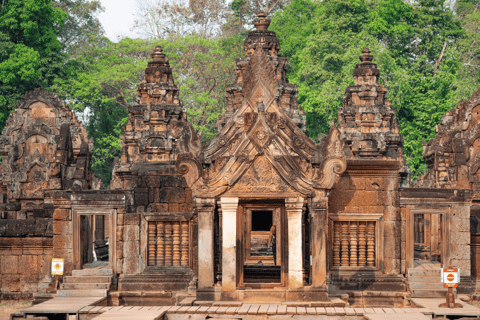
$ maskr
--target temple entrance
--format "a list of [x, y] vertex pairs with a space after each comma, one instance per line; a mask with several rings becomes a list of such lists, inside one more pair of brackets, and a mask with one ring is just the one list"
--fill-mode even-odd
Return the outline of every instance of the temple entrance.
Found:
[[241, 248], [237, 251], [240, 256], [238, 260], [239, 264], [238, 287], [265, 288], [285, 286], [286, 263], [286, 225], [284, 209], [283, 205], [247, 205], [240, 206], [239, 215], [239, 229], [237, 233], [238, 237], [237, 243], [241, 243]]
[[450, 237], [447, 231], [449, 228], [447, 216], [449, 211], [430, 209], [426, 210], [424, 209], [412, 210], [406, 209], [406, 214], [407, 240], [406, 247], [406, 266], [407, 270], [423, 266], [427, 268], [433, 267], [447, 267], [450, 262], [448, 251], [449, 242]]
[[109, 253], [109, 229], [104, 227], [109, 225], [109, 215], [80, 215], [81, 227], [80, 233], [81, 241], [81, 249], [82, 255], [81, 268], [89, 268], [108, 267]]
[[91, 208], [82, 206], [83, 207], [73, 209], [73, 270], [88, 269], [111, 269], [115, 271], [116, 267], [114, 262], [116, 261], [116, 209], [108, 210], [91, 211]]
[[436, 262], [441, 265], [442, 261], [442, 243], [443, 217], [443, 213], [414, 213], [414, 219], [413, 223], [414, 231], [414, 266], [416, 267], [428, 262]]

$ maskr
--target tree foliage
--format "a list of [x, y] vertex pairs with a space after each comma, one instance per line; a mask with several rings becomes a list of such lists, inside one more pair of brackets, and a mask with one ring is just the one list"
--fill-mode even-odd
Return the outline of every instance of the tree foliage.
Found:
[[435, 136], [435, 126], [446, 111], [454, 107], [459, 99], [466, 98], [478, 85], [478, 21], [474, 11], [479, 5], [462, 5], [463, 19], [456, 15], [444, 0], [422, 0], [410, 3], [399, 0], [292, 0], [292, 4], [276, 14], [271, 27], [279, 36], [281, 44], [281, 54], [290, 57], [289, 80], [299, 86], [299, 102], [307, 113], [307, 129], [310, 136], [315, 139], [319, 133], [328, 133], [329, 120], [335, 120], [343, 99], [345, 87], [353, 83], [352, 71], [364, 46], [369, 46], [381, 71], [379, 82], [387, 86], [389, 99], [396, 110], [404, 140], [404, 146], [407, 160], [414, 178], [426, 169], [422, 156], [422, 140], [429, 140]]

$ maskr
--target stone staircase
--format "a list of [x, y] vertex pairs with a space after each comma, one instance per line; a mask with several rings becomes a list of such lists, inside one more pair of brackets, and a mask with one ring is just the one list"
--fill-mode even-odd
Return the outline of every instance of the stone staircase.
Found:
[[[429, 269], [421, 269], [415, 268], [408, 270], [408, 280], [409, 286], [411, 293], [411, 298], [445, 298], [447, 290], [441, 281], [441, 268]], [[454, 293], [456, 296], [456, 290], [454, 287]]]
[[106, 297], [109, 290], [111, 289], [113, 276], [113, 270], [109, 269], [94, 269], [73, 270], [72, 276], [65, 276], [62, 284], [60, 290], [57, 291], [57, 297]]

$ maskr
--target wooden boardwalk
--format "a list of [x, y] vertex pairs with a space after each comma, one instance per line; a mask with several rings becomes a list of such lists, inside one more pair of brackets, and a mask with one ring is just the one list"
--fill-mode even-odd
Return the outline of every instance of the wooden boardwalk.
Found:
[[480, 309], [472, 305], [466, 303], [457, 298], [455, 302], [463, 304], [463, 308], [456, 308], [452, 309], [448, 308], [439, 308], [438, 305], [445, 302], [445, 298], [412, 298], [412, 302], [417, 306], [431, 311], [433, 315], [440, 316], [447, 316], [452, 315], [468, 317], [480, 317]]
[[52, 313], [61, 314], [76, 314], [80, 310], [86, 307], [97, 303], [107, 298], [103, 297], [56, 297], [52, 299], [47, 301], [22, 310], [21, 309], [21, 313], [26, 314], [54, 314]]
[[420, 308], [355, 308], [333, 307], [292, 307], [280, 304], [244, 304], [239, 307], [199, 306], [186, 306], [182, 307], [178, 306], [154, 307], [133, 307], [129, 306], [121, 307], [86, 307], [78, 312], [82, 318], [81, 314], [99, 314], [93, 318], [97, 320], [114, 319], [125, 319], [152, 320], [159, 319], [165, 314], [203, 314], [213, 316], [220, 315], [254, 316], [263, 315], [267, 316], [280, 315], [296, 316], [301, 315], [350, 316], [366, 316], [371, 314], [378, 316], [370, 319], [392, 319], [419, 320], [432, 318], [422, 314], [427, 310]]

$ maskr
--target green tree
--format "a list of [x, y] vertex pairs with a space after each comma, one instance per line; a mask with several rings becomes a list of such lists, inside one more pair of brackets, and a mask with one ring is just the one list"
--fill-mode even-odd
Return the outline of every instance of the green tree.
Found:
[[27, 91], [40, 87], [49, 87], [55, 78], [63, 73], [63, 64], [64, 56], [61, 51], [61, 45], [55, 33], [55, 29], [62, 24], [67, 15], [60, 9], [53, 7], [50, 0], [6, 0], [2, 2], [0, 24], [0, 129], [3, 129], [9, 114], [13, 110], [15, 105]]

